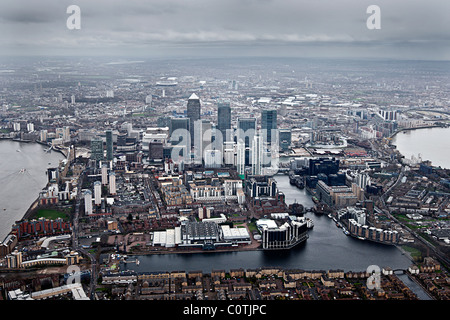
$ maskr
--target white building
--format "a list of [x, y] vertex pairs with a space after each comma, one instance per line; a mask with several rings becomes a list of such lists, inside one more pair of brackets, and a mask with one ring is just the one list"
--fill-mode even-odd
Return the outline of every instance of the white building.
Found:
[[108, 183], [108, 176], [107, 174], [108, 168], [106, 164], [103, 164], [102, 167], [101, 171], [102, 185], [107, 185]]
[[237, 154], [236, 165], [238, 174], [242, 176], [243, 175], [245, 174], [245, 143], [241, 140], [240, 139], [237, 143]]
[[358, 186], [364, 190], [366, 189], [366, 186], [370, 185], [370, 178], [368, 174], [366, 173], [358, 173], [356, 177], [356, 182], [358, 185]]
[[263, 157], [263, 140], [262, 136], [258, 135], [255, 135], [254, 138], [252, 148], [252, 157], [251, 161], [252, 167], [252, 175], [261, 175], [262, 173]]
[[145, 132], [143, 133], [142, 142], [142, 150], [145, 151], [149, 151], [149, 144], [152, 143], [161, 143], [164, 145], [167, 143], [169, 135], [169, 128], [167, 127], [159, 127], [155, 128], [147, 128]]
[[97, 182], [94, 182], [94, 201], [95, 205], [101, 205], [101, 189], [102, 187], [100, 182], [99, 181], [95, 181]]
[[242, 190], [242, 180], [224, 180], [223, 186], [224, 188], [225, 200], [238, 199], [239, 191], [240, 190]]
[[45, 142], [47, 141], [47, 137], [48, 131], [46, 130], [41, 130], [40, 133], [40, 141]]
[[114, 172], [110, 172], [109, 175], [109, 192], [111, 195], [115, 195], [117, 193], [116, 188], [116, 177]]
[[222, 164], [222, 152], [218, 150], [205, 150], [204, 154], [205, 156], [205, 168], [220, 168]]
[[224, 164], [227, 165], [236, 165], [235, 161], [235, 157], [236, 151], [235, 152], [236, 146], [235, 148], [235, 143], [231, 141], [227, 141], [225, 142], [224, 143]]
[[249, 234], [246, 228], [231, 228], [227, 225], [222, 225], [221, 227], [222, 237], [224, 241], [233, 242], [250, 243], [251, 239]]

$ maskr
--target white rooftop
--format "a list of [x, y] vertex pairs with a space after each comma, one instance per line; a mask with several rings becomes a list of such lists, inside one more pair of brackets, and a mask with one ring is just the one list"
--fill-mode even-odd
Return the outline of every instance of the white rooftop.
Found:
[[189, 100], [199, 100], [199, 97], [194, 93], [190, 96]]

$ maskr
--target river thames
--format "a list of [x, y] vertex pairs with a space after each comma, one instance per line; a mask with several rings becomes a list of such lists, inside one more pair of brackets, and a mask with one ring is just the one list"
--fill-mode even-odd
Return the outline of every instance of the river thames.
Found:
[[63, 155], [54, 151], [48, 153], [44, 152], [45, 147], [36, 143], [21, 143], [10, 140], [0, 140], [0, 241], [3, 241], [11, 230], [11, 226], [17, 221], [21, 219], [32, 204], [38, 197], [40, 191], [47, 185], [47, 180], [46, 169], [52, 167], [57, 167], [60, 160], [64, 159]]
[[407, 159], [411, 159], [411, 156], [418, 158], [419, 153], [423, 161], [427, 160], [431, 161], [433, 166], [450, 169], [450, 128], [437, 128], [427, 128], [403, 131], [395, 135], [395, 136], [392, 140], [392, 144], [396, 145], [399, 152]]

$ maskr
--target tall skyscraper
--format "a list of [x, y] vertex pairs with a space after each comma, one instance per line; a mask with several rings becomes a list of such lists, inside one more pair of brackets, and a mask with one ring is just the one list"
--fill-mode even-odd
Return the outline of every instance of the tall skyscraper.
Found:
[[[186, 118], [171, 118], [170, 125], [170, 140], [171, 144], [175, 147], [174, 150], [176, 154], [184, 157], [185, 159], [189, 155], [188, 151], [190, 151], [191, 142], [190, 133], [189, 135], [190, 129], [190, 119]], [[178, 160], [178, 156], [175, 157], [174, 161]]]
[[110, 172], [109, 175], [109, 192], [111, 195], [115, 195], [116, 193], [116, 177], [114, 172]]
[[291, 129], [280, 129], [279, 132], [279, 142], [280, 150], [283, 151], [287, 151], [291, 145], [292, 137]]
[[212, 125], [210, 121], [205, 119], [203, 120], [197, 120], [194, 124], [194, 138], [195, 136], [194, 142], [195, 162], [201, 164], [204, 159], [205, 153], [206, 148], [211, 147], [212, 135]]
[[91, 159], [98, 161], [102, 161], [104, 159], [103, 148], [103, 140], [97, 137], [92, 139], [91, 140]]
[[194, 122], [200, 119], [201, 111], [200, 99], [199, 98], [195, 93], [193, 93], [188, 100], [187, 107], [187, 116], [189, 119], [190, 129], [189, 129], [191, 137], [191, 146], [193, 146], [194, 138]]
[[[268, 144], [272, 144], [272, 142], [276, 143], [276, 140], [272, 140], [272, 137], [273, 133], [272, 129], [277, 129], [277, 110], [273, 109], [269, 110], [263, 110], [261, 116], [261, 127], [263, 134], [264, 139], [267, 143]], [[277, 138], [274, 135], [273, 139]]]
[[107, 174], [108, 168], [106, 164], [103, 164], [101, 169], [102, 185], [107, 185], [108, 183]]
[[222, 133], [223, 141], [229, 141], [231, 137], [227, 137], [227, 130], [231, 130], [231, 111], [230, 102], [225, 100], [220, 100], [218, 103], [218, 110], [217, 125], [217, 129]]
[[85, 212], [86, 215], [90, 215], [93, 213], [92, 202], [92, 193], [90, 190], [86, 190], [84, 194]]
[[244, 142], [241, 140], [240, 139], [237, 143], [237, 154], [236, 165], [238, 174], [242, 177], [244, 176], [245, 172], [245, 150], [246, 150]]
[[261, 175], [262, 173], [263, 161], [263, 137], [258, 134], [257, 133], [254, 137], [252, 147], [252, 157], [251, 161], [252, 165], [252, 175]]
[[238, 119], [237, 130], [237, 140], [238, 142], [241, 138], [242, 139], [245, 145], [245, 147], [250, 147], [251, 143], [253, 142], [253, 138], [256, 132], [256, 119], [254, 118], [240, 118]]
[[100, 181], [96, 181], [95, 183], [94, 181], [94, 201], [95, 205], [101, 205], [101, 197], [102, 193], [101, 188], [102, 188], [101, 183]]
[[106, 160], [111, 161], [113, 160], [113, 137], [112, 132], [111, 130], [107, 130], [106, 133]]

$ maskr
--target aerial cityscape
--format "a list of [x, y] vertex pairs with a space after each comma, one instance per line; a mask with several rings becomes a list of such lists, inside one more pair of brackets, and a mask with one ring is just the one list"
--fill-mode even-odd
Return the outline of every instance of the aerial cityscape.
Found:
[[[439, 56], [391, 57], [347, 56], [342, 50], [338, 56], [297, 56], [286, 47], [287, 55], [276, 56], [269, 48], [267, 56], [250, 53], [240, 56], [229, 53], [227, 44], [223, 55], [213, 55], [218, 46], [204, 56], [191, 51], [184, 57], [175, 55], [105, 54], [14, 54], [19, 45], [9, 38], [10, 47], [0, 60], [0, 300], [191, 300], [189, 313], [196, 313], [194, 300], [252, 300], [450, 300], [450, 61]], [[83, 15], [89, 4], [81, 2], [81, 33], [90, 27]], [[367, 4], [361, 14], [365, 26]], [[64, 21], [71, 14], [62, 11]], [[153, 4], [163, 11], [160, 1]]]

